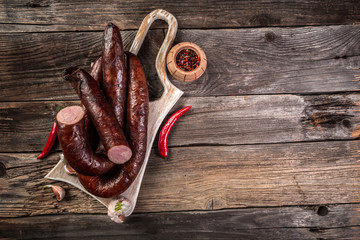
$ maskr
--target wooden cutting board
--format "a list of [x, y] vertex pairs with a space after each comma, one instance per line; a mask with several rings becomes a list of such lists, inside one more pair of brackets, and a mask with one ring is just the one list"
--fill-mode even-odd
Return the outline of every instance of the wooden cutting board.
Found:
[[[138, 31], [130, 50], [133, 53], [137, 55], [148, 31], [152, 23], [158, 19], [166, 21], [168, 24], [168, 30], [163, 43], [160, 49], [156, 59], [155, 65], [159, 79], [164, 88], [163, 95], [155, 101], [150, 102], [149, 107], [149, 115], [147, 141], [147, 149], [144, 162], [140, 171], [137, 177], [130, 187], [121, 195], [130, 200], [131, 204], [131, 208], [126, 216], [129, 216], [134, 210], [138, 196], [141, 184], [147, 164], [154, 139], [161, 124], [171, 109], [183, 94], [181, 90], [177, 88], [169, 81], [166, 70], [166, 56], [171, 47], [177, 32], [177, 20], [173, 15], [166, 11], [161, 9], [156, 9], [145, 17]], [[107, 207], [112, 198], [101, 198], [93, 195], [86, 191], [80, 183], [77, 177], [69, 175], [64, 171], [64, 158], [62, 154], [62, 158], [58, 163], [44, 178], [62, 181], [72, 185], [92, 196]]]

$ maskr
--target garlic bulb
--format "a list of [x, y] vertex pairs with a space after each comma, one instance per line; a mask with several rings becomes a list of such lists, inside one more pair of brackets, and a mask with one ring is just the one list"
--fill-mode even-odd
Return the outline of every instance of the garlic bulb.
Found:
[[123, 223], [125, 219], [125, 216], [129, 213], [131, 205], [131, 202], [127, 199], [121, 196], [117, 199], [113, 199], [110, 203], [108, 207], [108, 215], [112, 221], [116, 222], [117, 223]]

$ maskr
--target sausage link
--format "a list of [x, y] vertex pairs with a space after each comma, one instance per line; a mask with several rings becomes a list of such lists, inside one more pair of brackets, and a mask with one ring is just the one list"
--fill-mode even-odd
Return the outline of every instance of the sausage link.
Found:
[[[85, 131], [86, 137], [89, 141], [93, 149], [97, 148], [99, 150], [95, 150], [99, 153], [106, 154], [104, 148], [102, 144], [99, 140], [99, 137], [93, 124], [90, 115], [85, 107], [81, 104], [83, 107], [85, 114]], [[98, 84], [101, 89], [102, 85], [102, 56], [100, 56], [94, 63], [91, 68], [89, 72], [89, 73], [94, 79]]]
[[125, 65], [125, 57], [124, 53], [122, 40], [119, 28], [115, 24], [109, 23], [106, 28], [104, 32], [103, 38], [102, 54], [103, 86], [103, 90], [106, 97], [115, 114], [116, 117], [121, 127], [124, 128], [124, 121], [126, 98], [127, 73]]
[[132, 154], [131, 150], [124, 134], [110, 106], [107, 102], [105, 97], [94, 78], [84, 70], [76, 67], [72, 67], [64, 70], [64, 79], [71, 82], [72, 85], [78, 94], [83, 105], [85, 106], [89, 113], [106, 151], [109, 160], [117, 164], [121, 164], [129, 160]]
[[109, 171], [114, 165], [114, 163], [110, 161], [105, 157], [94, 153], [85, 133], [84, 134], [85, 126], [85, 113], [80, 106], [70, 106], [59, 111], [56, 117], [58, 129], [58, 137], [65, 157], [72, 168], [74, 168], [77, 173], [87, 175], [101, 175]]
[[127, 110], [126, 132], [129, 139], [129, 143], [133, 152], [131, 159], [123, 165], [116, 166], [107, 173], [101, 176], [86, 176], [79, 174], [78, 177], [81, 183], [87, 191], [96, 196], [107, 198], [116, 196], [122, 193], [130, 186], [137, 176], [140, 170], [145, 158], [147, 143], [147, 130], [149, 110], [149, 98], [148, 89], [144, 72], [140, 61], [137, 56], [129, 53], [128, 58], [128, 87]]
[[94, 63], [91, 68], [89, 72], [89, 74], [93, 77], [95, 81], [97, 81], [100, 88], [101, 90], [102, 86], [103, 75], [102, 68], [102, 64], [103, 60], [101, 55]]

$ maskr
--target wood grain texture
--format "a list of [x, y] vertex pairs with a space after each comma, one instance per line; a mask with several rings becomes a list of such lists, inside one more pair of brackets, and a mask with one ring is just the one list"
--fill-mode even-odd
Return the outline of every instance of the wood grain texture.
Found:
[[65, 0], [61, 1], [49, 0], [31, 0], [27, 1], [14, 0], [10, 1], [2, 1], [0, 8], [0, 32], [6, 32], [54, 31], [72, 31], [99, 30], [103, 28], [105, 24], [111, 21], [118, 25], [121, 29], [137, 29], [144, 17], [153, 10], [160, 8], [164, 9], [173, 14], [178, 19], [180, 28], [226, 28], [272, 26], [293, 26], [316, 25], [345, 24], [360, 23], [360, 3], [355, 0], [345, 0], [323, 1], [319, 0], [297, 1], [267, 1], [263, 0], [253, 1], [248, 0], [240, 1], [228, 1], [224, 2], [213, 0], [208, 1], [200, 0], [195, 2], [188, 0], [176, 2], [166, 0], [148, 1], [115, 0], [110, 2], [105, 0], [91, 1], [75, 1]]
[[[101, 54], [102, 38], [104, 32], [76, 33], [70, 33], [12, 34], [4, 34], [0, 36], [0, 95], [3, 95], [0, 101], [9, 101], [13, 100], [18, 101], [51, 99], [54, 100], [78, 99], [70, 84], [62, 79], [62, 71], [68, 67], [73, 66], [78, 66], [90, 71], [90, 64], [96, 60]], [[144, 66], [144, 70], [148, 78], [152, 79], [156, 78], [155, 59], [164, 36], [163, 31], [159, 30], [151, 30], [146, 37], [139, 55]], [[137, 31], [121, 31], [125, 50], [128, 51]], [[156, 79], [149, 84], [149, 90], [152, 98], [161, 96], [161, 94], [157, 89], [159, 85]]]
[[333, 26], [294, 28], [274, 28], [222, 30], [183, 30], [178, 32], [176, 43], [186, 41], [197, 43], [206, 53], [208, 68], [202, 77], [193, 82], [182, 82], [172, 79], [175, 85], [184, 91], [186, 96], [210, 96], [250, 94], [299, 93], [325, 93], [347, 91], [360, 91], [360, 25], [354, 26]]
[[[346, 140], [360, 138], [360, 94], [336, 94], [334, 95], [311, 95], [307, 96], [287, 95], [264, 95], [205, 97], [195, 97], [181, 98], [170, 113], [184, 106], [192, 105], [193, 108], [176, 123], [169, 137], [169, 146], [205, 145], [224, 145], [295, 142], [305, 141]], [[0, 102], [0, 152], [8, 152], [41, 151], [45, 142], [59, 108], [80, 103], [75, 101], [36, 101], [34, 102]]]
[[356, 139], [360, 136], [358, 124], [360, 124], [359, 107], [360, 94], [335, 94], [333, 95], [311, 95], [307, 96], [289, 95], [270, 95], [205, 97], [190, 97], [181, 99], [174, 109], [189, 105], [194, 107], [177, 122], [173, 129], [168, 142], [170, 146], [203, 145], [219, 145], [271, 143], [309, 141]]
[[[167, 159], [162, 159], [154, 149], [151, 153], [141, 188], [135, 212], [158, 212], [192, 210], [210, 210], [231, 208], [302, 205], [321, 205], [343, 203], [360, 203], [360, 184], [358, 180], [360, 176], [360, 141], [338, 141], [260, 145], [179, 147], [171, 148]], [[67, 184], [47, 180], [43, 178], [59, 160], [59, 153], [54, 153], [45, 159], [37, 160], [35, 154], [8, 154], [2, 153], [0, 157], [0, 166], [3, 170], [0, 179], [0, 217], [15, 217], [65, 213], [93, 213], [106, 214], [106, 208], [94, 199], [77, 189]], [[62, 185], [68, 193], [62, 202], [57, 202], [50, 189], [41, 190], [42, 185], [51, 183]]]
[[[182, 30], [178, 32], [176, 42], [190, 41], [198, 44], [204, 49], [208, 60], [208, 67], [204, 75], [199, 79], [193, 82], [182, 82], [171, 79], [174, 84], [185, 92], [185, 96], [213, 96], [251, 94], [298, 93], [320, 93], [354, 91], [360, 91], [360, 25], [349, 26], [333, 26], [289, 28], [238, 29], [224, 30]], [[67, 100], [78, 99], [68, 83], [61, 79], [61, 73], [66, 67], [77, 65], [89, 70], [90, 63], [96, 59], [101, 53], [101, 40], [102, 32], [64, 33], [1, 34], [0, 39], [0, 101]], [[159, 98], [163, 92], [155, 70], [155, 57], [164, 38], [163, 32], [159, 30], [151, 30], [144, 43], [139, 56], [143, 63], [148, 81], [151, 99]], [[135, 31], [122, 31], [125, 49], [129, 49], [135, 35]]]
[[[0, 112], [0, 239], [273, 239], [359, 239], [360, 233], [360, 108], [360, 2], [356, 0], [337, 0], [277, 1], [271, 0], [211, 1], [119, 0], [78, 1], [60, 0], [0, 1]], [[121, 27], [125, 48], [129, 48], [144, 17], [156, 8], [164, 8], [178, 19], [180, 29], [175, 42], [191, 41], [202, 47], [207, 55], [208, 68], [204, 76], [190, 84], [172, 80], [186, 94], [170, 113], [186, 105], [193, 105], [192, 109], [176, 123], [170, 135], [170, 157], [162, 159], [153, 146], [135, 212], [123, 225], [113, 224], [106, 215], [106, 209], [97, 201], [68, 184], [44, 179], [45, 174], [59, 161], [60, 150], [57, 145], [48, 158], [40, 160], [35, 159], [45, 143], [53, 120], [60, 107], [80, 103], [69, 85], [61, 79], [61, 71], [72, 64], [87, 68], [101, 53], [102, 31], [109, 21]], [[167, 24], [157, 21], [139, 53], [147, 76], [152, 101], [162, 95], [162, 89], [154, 68], [155, 58], [166, 32]], [[50, 189], [40, 190], [44, 184], [55, 184], [63, 186], [67, 192], [65, 199], [58, 203]]]
[[271, 239], [275, 240], [284, 239], [294, 239], [298, 240], [309, 239], [358, 239], [358, 234], [360, 230], [360, 204], [348, 204], [344, 205], [330, 205], [325, 207], [328, 212], [324, 217], [318, 214], [318, 206], [304, 208], [300, 207], [262, 208], [227, 210], [202, 212], [204, 211], [190, 212], [133, 214], [121, 225], [111, 222], [107, 216], [86, 214], [81, 215], [67, 214], [9, 219], [0, 219], [0, 226], [1, 236], [6, 239], [86, 239], [196, 239]]

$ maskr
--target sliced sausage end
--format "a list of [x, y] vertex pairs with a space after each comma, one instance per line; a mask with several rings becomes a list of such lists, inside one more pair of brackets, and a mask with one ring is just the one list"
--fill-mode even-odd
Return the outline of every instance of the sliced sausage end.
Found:
[[76, 124], [78, 122], [84, 117], [84, 113], [83, 109], [79, 106], [68, 106], [70, 107], [66, 107], [59, 111], [56, 117], [57, 121], [68, 125]]
[[126, 146], [122, 145], [116, 145], [118, 146], [114, 146], [108, 150], [107, 155], [110, 161], [114, 162], [116, 164], [123, 164], [128, 161], [131, 157], [132, 156], [132, 152], [130, 148]]

